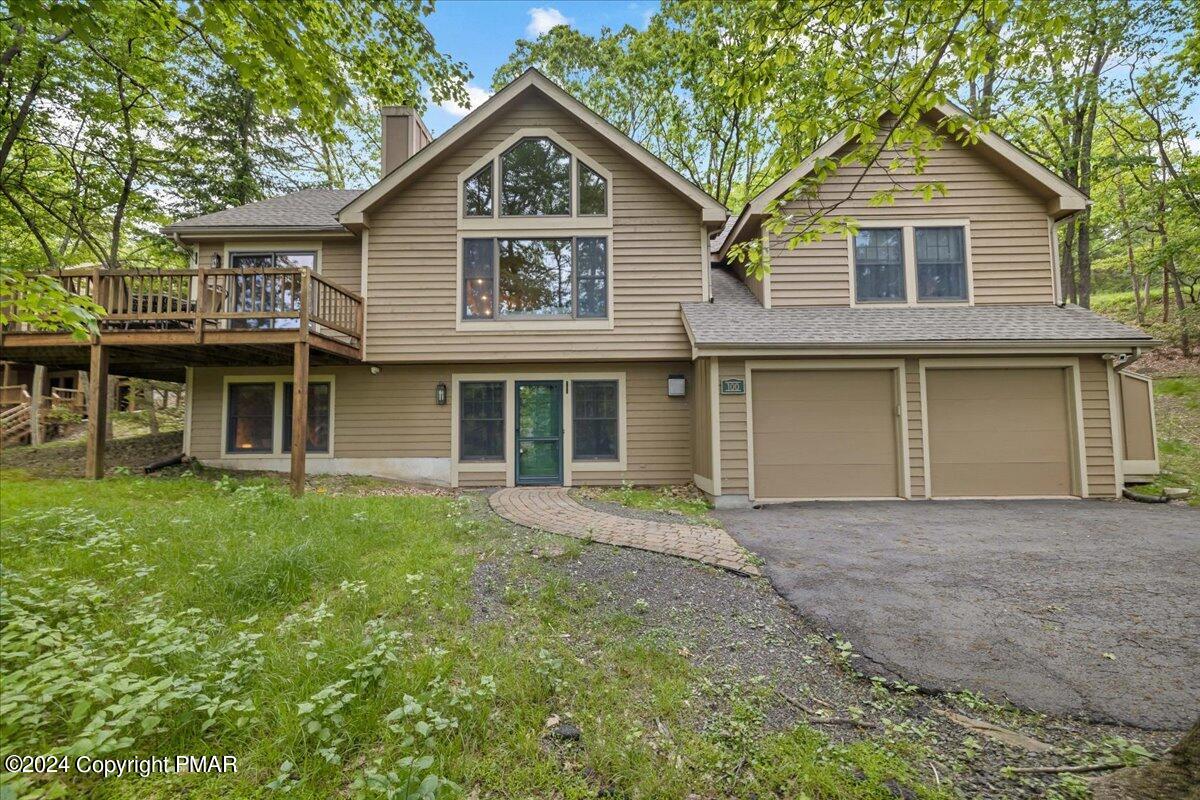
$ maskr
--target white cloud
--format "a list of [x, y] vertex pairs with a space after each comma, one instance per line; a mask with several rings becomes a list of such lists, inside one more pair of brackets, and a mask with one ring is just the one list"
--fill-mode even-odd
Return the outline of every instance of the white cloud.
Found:
[[570, 25], [573, 21], [561, 13], [558, 9], [551, 7], [533, 7], [528, 10], [530, 20], [526, 27], [526, 34], [530, 37], [536, 38], [548, 32], [554, 27], [560, 25]]
[[466, 88], [468, 99], [468, 105], [464, 107], [452, 101], [448, 100], [438, 104], [438, 108], [457, 118], [461, 118], [488, 99], [491, 95], [490, 91], [468, 83]]

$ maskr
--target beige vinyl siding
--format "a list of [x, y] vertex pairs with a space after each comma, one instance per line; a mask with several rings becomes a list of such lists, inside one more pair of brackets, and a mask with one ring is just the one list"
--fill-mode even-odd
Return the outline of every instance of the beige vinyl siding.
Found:
[[[580, 370], [580, 364], [523, 363], [503, 366], [448, 364], [384, 367], [380, 375], [372, 375], [367, 367], [311, 367], [314, 378], [327, 375], [334, 377], [333, 457], [373, 459], [424, 458], [449, 459], [451, 450], [451, 413], [456, 407], [453, 396], [444, 407], [435, 403], [435, 387], [440, 381], [452, 386], [452, 375], [503, 373], [519, 379], [523, 371]], [[689, 362], [661, 363], [624, 362], [587, 365], [586, 371], [625, 372], [626, 381], [627, 470], [574, 472], [574, 484], [612, 485], [627, 481], [638, 484], [686, 483], [692, 480], [692, 407], [697, 398]], [[287, 368], [195, 368], [193, 381], [191, 454], [200, 460], [221, 458], [222, 395], [225, 376], [291, 375]], [[506, 475], [502, 466], [493, 473], [459, 473], [462, 486], [503, 485]], [[684, 374], [690, 386], [685, 398], [667, 397], [667, 375]], [[564, 411], [570, 413], [570, 398], [564, 398]]]
[[1119, 390], [1122, 404], [1121, 417], [1125, 459], [1139, 461], [1156, 461], [1157, 451], [1154, 438], [1153, 397], [1152, 387], [1150, 382], [1121, 373]]
[[709, 479], [713, 478], [712, 461], [712, 410], [711, 406], [712, 388], [710, 378], [710, 359], [702, 358], [694, 362], [694, 379], [692, 388], [689, 393], [692, 398], [693, 410], [693, 434], [694, 474]]
[[343, 239], [327, 240], [322, 243], [322, 249], [320, 271], [322, 276], [331, 280], [345, 288], [359, 293], [361, 282], [361, 267], [362, 245], [361, 240], [356, 237], [352, 239]]
[[[720, 394], [718, 400], [720, 419], [721, 493], [733, 495], [748, 495], [747, 395], [728, 395]], [[718, 379], [734, 378], [745, 379], [746, 372], [744, 359], [720, 358], [718, 362]]]
[[1116, 476], [1107, 366], [1100, 356], [1081, 356], [1080, 361], [1080, 377], [1083, 412], [1084, 439], [1086, 452], [1089, 495], [1093, 497], [1117, 497], [1119, 493]]
[[[473, 137], [370, 214], [367, 345], [373, 361], [466, 359], [494, 361], [518, 358], [553, 359], [568, 351], [579, 360], [689, 358], [691, 354], [678, 303], [702, 299], [702, 268], [707, 254], [701, 252], [700, 213], [658, 179], [600, 140], [596, 135], [541, 96], [533, 95], [479, 130]], [[614, 227], [611, 240], [614, 330], [457, 332], [457, 175], [520, 128], [550, 128], [611, 172]]]
[[[821, 188], [822, 203], [852, 196], [835, 213], [863, 220], [935, 220], [939, 218], [970, 221], [970, 247], [976, 304], [1054, 302], [1047, 214], [1044, 200], [976, 152], [950, 141], [929, 155], [930, 161], [923, 173], [916, 176], [908, 166], [889, 174], [885, 167], [893, 158], [904, 160], [903, 154], [888, 150], [871, 169], [856, 189], [854, 185], [864, 170], [850, 167], [829, 179]], [[848, 305], [850, 298], [850, 255], [845, 236], [831, 236], [789, 250], [786, 245], [789, 237], [786, 233], [771, 236], [771, 307]], [[910, 188], [924, 182], [942, 182], [948, 193], [928, 201], [913, 195]], [[868, 200], [879, 191], [894, 188], [895, 182], [901, 184], [893, 205], [869, 207]], [[788, 211], [803, 215], [808, 202], [791, 203]]]
[[[367, 367], [335, 367], [311, 366], [313, 377], [328, 375], [334, 376], [334, 458], [449, 458], [450, 406], [437, 406], [433, 392], [438, 381], [449, 383], [450, 368], [442, 365], [384, 369], [379, 375], [372, 375]], [[192, 455], [203, 460], [221, 458], [221, 423], [224, 377], [246, 375], [291, 375], [288, 368], [239, 369], [197, 368], [193, 372]]]
[[916, 498], [924, 497], [925, 491], [924, 457], [923, 450], [923, 410], [921, 400], [919, 361], [913, 357], [905, 360], [907, 420], [908, 443], [907, 441], [911, 497]]

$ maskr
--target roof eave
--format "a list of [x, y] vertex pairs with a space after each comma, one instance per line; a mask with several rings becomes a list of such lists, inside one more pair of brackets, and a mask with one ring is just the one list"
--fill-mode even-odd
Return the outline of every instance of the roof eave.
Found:
[[728, 217], [728, 209], [697, 186], [692, 183], [536, 70], [530, 68], [468, 114], [448, 131], [423, 148], [341, 209], [336, 216], [343, 225], [360, 225], [364, 223], [364, 214], [505, 107], [513, 99], [529, 88], [537, 89], [564, 108], [600, 136], [658, 176], [678, 193], [701, 210], [702, 222], [707, 226], [723, 225]]
[[934, 340], [827, 342], [730, 342], [696, 341], [693, 337], [692, 344], [697, 355], [728, 355], [730, 351], [759, 351], [777, 354], [793, 351], [818, 351], [867, 349], [891, 352], [911, 352], [971, 349], [1006, 350], [1039, 350], [1050, 349], [1075, 352], [1092, 351], [1102, 352], [1154, 347], [1163, 343], [1157, 339], [1067, 339], [1029, 340]]
[[180, 226], [168, 225], [160, 229], [161, 233], [168, 236], [178, 236], [182, 238], [211, 238], [225, 236], [248, 236], [259, 235], [282, 236], [317, 235], [326, 236], [354, 236], [353, 232], [347, 229], [343, 224], [324, 226], [297, 226], [287, 225], [265, 226], [258, 225], [252, 226], [225, 225], [221, 226]]

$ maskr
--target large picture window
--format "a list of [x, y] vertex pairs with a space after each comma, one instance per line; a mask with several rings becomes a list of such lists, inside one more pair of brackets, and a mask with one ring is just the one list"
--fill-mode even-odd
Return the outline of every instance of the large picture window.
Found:
[[[327, 382], [316, 383], [311, 381], [308, 387], [307, 410], [307, 429], [306, 452], [315, 453], [328, 453], [330, 444], [331, 394], [331, 384]], [[283, 388], [282, 435], [282, 451], [288, 454], [291, 450], [293, 398], [293, 382], [284, 382]]]
[[459, 461], [503, 461], [505, 457], [504, 437], [504, 383], [500, 381], [464, 382], [459, 384], [460, 405], [459, 436]]
[[606, 318], [608, 313], [608, 240], [602, 237], [463, 239], [462, 312], [464, 320], [492, 319]]
[[572, 382], [573, 444], [573, 457], [577, 460], [619, 460], [619, 381], [587, 381], [577, 380]]
[[226, 452], [252, 454], [274, 452], [275, 382], [260, 383], [232, 383], [228, 385]]

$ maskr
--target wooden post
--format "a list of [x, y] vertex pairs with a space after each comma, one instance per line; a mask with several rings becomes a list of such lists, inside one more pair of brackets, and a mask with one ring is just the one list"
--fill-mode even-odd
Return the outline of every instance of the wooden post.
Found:
[[101, 479], [104, 474], [104, 462], [106, 422], [108, 414], [109, 390], [108, 374], [109, 354], [105, 345], [93, 344], [90, 349], [90, 368], [88, 384], [88, 407], [86, 477], [92, 479]]
[[302, 341], [294, 345], [293, 391], [292, 402], [291, 455], [291, 469], [290, 478], [292, 495], [298, 497], [303, 495], [305, 484], [305, 471], [307, 432], [307, 411], [309, 368], [309, 343]]
[[35, 365], [32, 378], [30, 404], [30, 446], [39, 446], [44, 443], [45, 429], [44, 411], [47, 409], [45, 403], [47, 371], [45, 365]]

